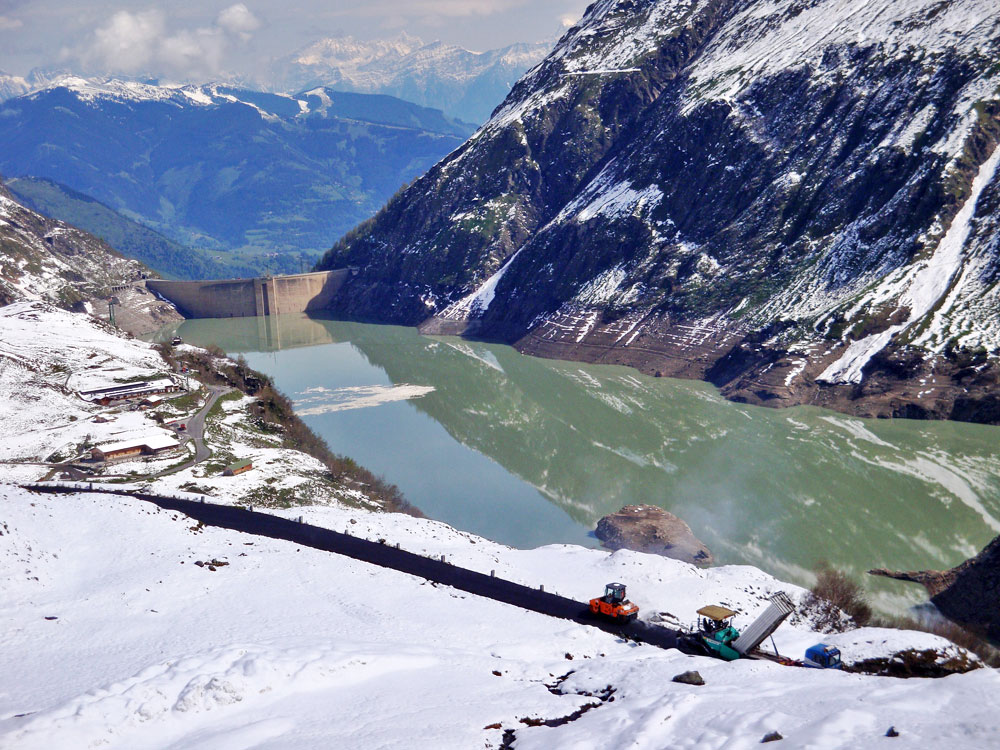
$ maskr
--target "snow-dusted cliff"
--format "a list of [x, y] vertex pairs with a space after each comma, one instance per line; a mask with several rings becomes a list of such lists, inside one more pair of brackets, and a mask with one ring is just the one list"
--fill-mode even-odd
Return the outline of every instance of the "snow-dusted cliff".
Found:
[[950, 378], [967, 364], [988, 366], [987, 355], [1000, 349], [1000, 250], [997, 223], [1000, 218], [1000, 23], [989, 0], [932, 1], [776, 0], [601, 0], [515, 88], [494, 117], [465, 145], [387, 206], [375, 221], [333, 248], [326, 262], [366, 266], [344, 299], [342, 312], [416, 323], [433, 317], [432, 330], [471, 330], [544, 354], [623, 362], [666, 373], [708, 377], [744, 400], [829, 401], [868, 398], [863, 414], [921, 413], [996, 421], [992, 409], [958, 407], [958, 395], [996, 387], [994, 378], [929, 398], [915, 387], [893, 406], [855, 388], [878, 380], [941, 373]]
[[146, 270], [139, 262], [126, 259], [100, 240], [67, 224], [44, 217], [16, 202], [7, 190], [0, 184], [0, 304], [21, 300], [45, 300], [66, 306], [73, 305], [101, 294], [107, 295], [113, 285], [124, 284], [139, 279]]

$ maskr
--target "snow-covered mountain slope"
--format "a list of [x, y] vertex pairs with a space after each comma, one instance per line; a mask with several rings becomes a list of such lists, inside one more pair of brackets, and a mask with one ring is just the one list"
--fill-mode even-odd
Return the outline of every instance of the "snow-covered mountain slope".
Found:
[[479, 123], [485, 121], [521, 75], [542, 60], [552, 47], [550, 42], [517, 44], [495, 50], [476, 52], [439, 42], [428, 43], [405, 33], [395, 38], [364, 41], [350, 37], [324, 38], [275, 63], [271, 85], [277, 90], [293, 92], [324, 85], [342, 91], [385, 94], [439, 109], [462, 120]]
[[104, 417], [100, 423], [93, 421], [109, 409], [81, 399], [76, 391], [137, 380], [154, 380], [169, 375], [163, 359], [147, 344], [129, 339], [83, 314], [66, 312], [43, 302], [20, 302], [0, 307], [0, 421], [6, 434], [0, 448], [0, 481], [32, 481], [45, 475], [50, 469], [40, 463], [59, 455], [65, 460], [80, 453], [78, 446], [84, 443], [118, 442], [134, 435], [153, 432], [166, 435], [142, 413], [123, 411], [112, 418]]
[[[895, 725], [902, 747], [983, 748], [992, 742], [1000, 675], [986, 668], [938, 680], [902, 680], [784, 667], [770, 662], [725, 662], [637, 645], [598, 630], [552, 619], [325, 552], [195, 524], [182, 515], [122, 497], [106, 495], [39, 495], [0, 485], [0, 615], [8, 645], [0, 653], [0, 743], [13, 747], [206, 748], [233, 747], [498, 748], [505, 738], [517, 748], [662, 747], [750, 748], [774, 730], [796, 747], [869, 748]], [[558, 546], [520, 552], [459, 532], [437, 522], [326, 507], [279, 513], [428, 555], [584, 600], [610, 580], [624, 580], [644, 612], [667, 612], [691, 622], [696, 608], [713, 601], [741, 610], [740, 626], [762, 610], [766, 593], [781, 588], [796, 598], [802, 593], [749, 567], [702, 570], [658, 556]], [[831, 638], [812, 632], [805, 620], [782, 624], [774, 638], [780, 650], [795, 654], [820, 639], [836, 641], [849, 661], [911, 647], [942, 647], [933, 637], [899, 631], [859, 630]], [[707, 682], [703, 687], [675, 684], [672, 676], [696, 668]]]
[[19, 204], [0, 183], [0, 305], [17, 300], [45, 300], [66, 306], [74, 305], [101, 294], [107, 294], [112, 286], [131, 282], [142, 277], [146, 270], [139, 262], [124, 258], [101, 240], [61, 222], [47, 218]]
[[[1000, 218], [1000, 21], [990, 0], [849, 1], [601, 0], [515, 88], [493, 118], [467, 143], [397, 198], [361, 230], [333, 248], [323, 265], [364, 265], [342, 298], [341, 313], [415, 323], [434, 318], [428, 330], [467, 331], [514, 342], [532, 353], [635, 364], [651, 372], [710, 378], [737, 399], [776, 403], [819, 402], [871, 415], [944, 416], [982, 421], [1000, 421], [997, 408], [963, 398], [997, 392], [997, 374], [986, 358], [1000, 349], [998, 222]], [[949, 386], [930, 395], [916, 385], [931, 372], [944, 376]], [[958, 375], [970, 364], [981, 367], [970, 381]]]
[[[175, 373], [151, 344], [130, 337], [85, 314], [68, 312], [43, 302], [20, 302], [0, 307], [0, 423], [7, 433], [0, 443], [0, 483], [35, 481], [72, 467], [60, 465], [87, 456], [89, 448], [152, 439], [173, 442], [184, 438], [163, 422], [187, 423], [202, 407], [208, 392], [192, 375]], [[363, 471], [348, 470], [335, 477], [320, 459], [287, 446], [282, 428], [262, 426], [258, 399], [234, 391], [222, 397], [206, 417], [203, 441], [212, 454], [203, 461], [181, 469], [194, 456], [190, 442], [158, 456], [137, 456], [101, 467], [80, 463], [92, 480], [141, 482], [144, 490], [161, 493], [196, 492], [217, 502], [267, 507], [336, 502], [378, 510], [386, 505], [369, 491]], [[105, 406], [82, 398], [79, 392], [140, 382], [167, 381], [185, 389], [147, 411], [128, 403]], [[234, 462], [250, 460], [255, 469], [235, 477], [223, 477], [223, 469]], [[182, 345], [174, 354], [196, 352], [213, 362], [206, 352]], [[215, 367], [236, 363], [215, 359]]]

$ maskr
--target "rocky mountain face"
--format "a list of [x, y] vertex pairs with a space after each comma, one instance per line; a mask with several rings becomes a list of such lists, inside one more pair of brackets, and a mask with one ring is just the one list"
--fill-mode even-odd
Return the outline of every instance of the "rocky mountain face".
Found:
[[8, 180], [6, 186], [13, 198], [26, 207], [48, 217], [55, 217], [103, 240], [124, 256], [137, 260], [155, 271], [181, 279], [209, 279], [253, 276], [256, 270], [251, 262], [244, 265], [238, 263], [224, 264], [215, 259], [226, 256], [181, 245], [137, 222], [130, 219], [90, 197], [52, 181], [28, 177]]
[[0, 184], [0, 306], [23, 300], [44, 300], [68, 308], [81, 306], [85, 300], [108, 294], [112, 286], [126, 284], [142, 278], [147, 270], [137, 261], [126, 259], [97, 238], [61, 222], [50, 219], [26, 208], [13, 199], [9, 191]]
[[374, 212], [394, 192], [460, 144], [472, 129], [436, 111], [387, 97], [335, 93], [316, 88], [296, 98], [239, 90], [219, 85], [174, 88], [114, 80], [99, 81], [65, 77], [40, 91], [0, 104], [0, 170], [12, 177], [29, 176], [51, 180], [92, 198], [182, 244], [213, 251], [212, 260], [224, 266], [275, 272], [298, 272], [308, 267], [331, 241]]
[[469, 122], [484, 123], [522, 74], [542, 60], [552, 47], [550, 42], [512, 45], [501, 49], [477, 52], [439, 42], [426, 43], [417, 37], [403, 34], [393, 39], [362, 41], [349, 37], [327, 38], [311, 44], [276, 64], [269, 85], [279, 91], [296, 92], [320, 86], [328, 86], [337, 90], [374, 94], [386, 94], [429, 107], [440, 108], [450, 115]]
[[921, 584], [926, 588], [931, 600], [946, 617], [964, 626], [986, 635], [996, 643], [1000, 643], [1000, 537], [997, 537], [976, 556], [956, 567], [946, 571], [897, 572], [880, 569], [869, 571], [871, 574]]
[[819, 403], [867, 415], [928, 416], [1000, 421], [996, 352], [1000, 346], [1000, 148], [1000, 21], [990, 0], [880, 0], [859, 6], [846, 0], [599, 0], [541, 64], [520, 80], [496, 114], [466, 143], [331, 250], [320, 266], [361, 265], [336, 313], [425, 326], [426, 330], [501, 339], [535, 354], [634, 365], [649, 373], [710, 379], [734, 399], [771, 404]]

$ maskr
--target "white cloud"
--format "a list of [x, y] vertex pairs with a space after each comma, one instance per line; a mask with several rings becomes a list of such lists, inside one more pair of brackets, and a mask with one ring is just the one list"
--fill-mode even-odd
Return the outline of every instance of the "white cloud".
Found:
[[157, 44], [164, 34], [165, 21], [164, 14], [156, 9], [143, 12], [133, 13], [124, 10], [114, 14], [107, 24], [95, 31], [93, 41], [85, 54], [86, 62], [102, 64], [108, 69], [114, 68], [129, 73], [141, 71], [147, 67], [155, 55]]
[[216, 21], [216, 25], [234, 35], [238, 35], [245, 41], [249, 39], [252, 33], [261, 27], [261, 23], [244, 3], [237, 3], [221, 11]]
[[0, 31], [13, 30], [21, 28], [23, 26], [23, 22], [19, 19], [8, 17], [9, 16], [0, 15]]
[[236, 40], [247, 42], [261, 24], [244, 3], [237, 3], [222, 11], [212, 26], [190, 29], [169, 30], [166, 13], [156, 9], [132, 12], [123, 10], [116, 13], [102, 26], [96, 29], [88, 43], [74, 55], [89, 69], [112, 74], [150, 74], [187, 79], [216, 75], [222, 71], [226, 56]]
[[397, 0], [370, 0], [359, 7], [349, 2], [339, 10], [328, 12], [328, 16], [381, 17], [392, 16], [412, 18], [455, 18], [479, 16], [488, 16], [505, 12], [528, 4], [531, 0], [412, 0], [402, 3]]

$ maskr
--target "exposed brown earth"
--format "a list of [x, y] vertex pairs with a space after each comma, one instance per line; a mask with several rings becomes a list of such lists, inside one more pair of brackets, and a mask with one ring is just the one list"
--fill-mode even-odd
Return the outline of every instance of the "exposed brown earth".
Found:
[[[870, 361], [862, 384], [834, 385], [816, 381], [821, 373], [841, 356], [847, 344], [820, 340], [796, 352], [764, 342], [768, 334], [750, 334], [735, 325], [700, 326], [673, 322], [665, 315], [631, 316], [592, 325], [590, 316], [599, 316], [599, 311], [568, 311], [549, 317], [513, 344], [520, 352], [547, 358], [629, 366], [651, 376], [706, 380], [719, 387], [723, 396], [736, 402], [775, 407], [813, 405], [861, 417], [878, 418], [946, 419], [987, 424], [1000, 424], [1000, 366], [995, 359], [972, 359], [968, 353], [928, 357], [908, 348], [890, 347]], [[432, 319], [419, 326], [422, 333], [475, 336], [475, 328], [461, 322]]]
[[[144, 336], [152, 334], [167, 326], [179, 323], [184, 319], [173, 305], [158, 298], [141, 284], [133, 284], [115, 292], [114, 296], [119, 300], [114, 309], [116, 326], [135, 336]], [[106, 298], [95, 298], [88, 302], [96, 317], [106, 321], [110, 318]]]
[[[599, 310], [566, 308], [542, 321], [512, 345], [523, 353], [553, 359], [628, 366], [651, 376], [705, 380], [717, 386], [724, 397], [736, 402], [773, 407], [812, 405], [866, 418], [946, 419], [987, 424], [1000, 424], [1000, 366], [995, 359], [972, 359], [968, 353], [931, 357], [908, 348], [890, 347], [870, 361], [862, 384], [834, 385], [816, 381], [820, 374], [843, 354], [847, 344], [818, 340], [794, 352], [766, 341], [781, 331], [750, 334], [737, 324], [696, 325], [672, 321], [667, 315], [632, 313], [616, 320], [604, 321]], [[418, 327], [421, 332], [430, 335], [463, 335], [476, 337], [476, 322], [430, 318]]]
[[686, 522], [665, 510], [654, 505], [625, 506], [619, 512], [605, 516], [597, 524], [596, 535], [608, 549], [627, 549], [656, 554], [694, 564], [709, 565], [714, 564], [714, 557], [705, 545], [696, 538]]

